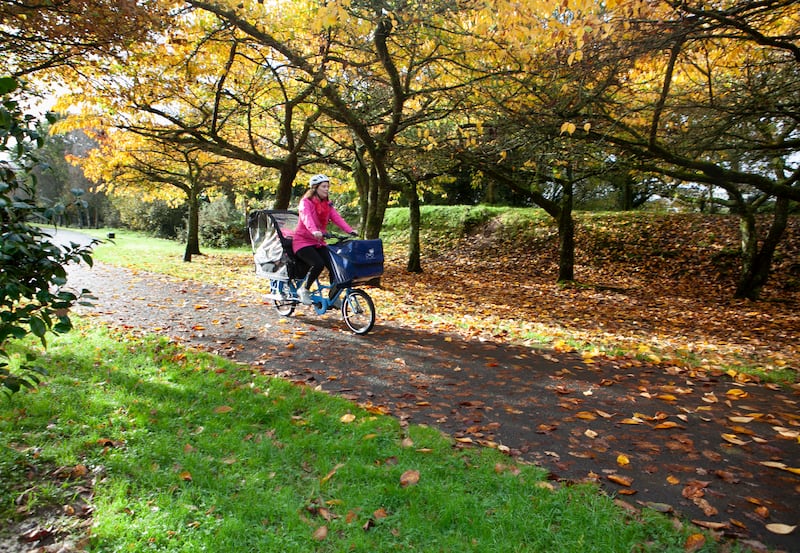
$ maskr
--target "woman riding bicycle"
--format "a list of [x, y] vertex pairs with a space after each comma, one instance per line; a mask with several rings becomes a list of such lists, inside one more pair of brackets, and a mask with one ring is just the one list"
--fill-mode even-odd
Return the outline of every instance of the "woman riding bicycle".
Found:
[[[324, 237], [328, 223], [332, 222], [344, 231], [354, 236], [357, 234], [335, 209], [329, 199], [330, 180], [326, 175], [318, 174], [310, 178], [309, 188], [300, 200], [298, 208], [299, 220], [296, 228], [293, 234], [292, 245], [294, 253], [302, 260], [308, 264], [310, 268], [302, 284], [298, 289], [298, 296], [303, 304], [308, 305], [312, 304], [309, 288], [320, 276], [323, 269], [327, 267], [333, 283], [330, 255]], [[334, 293], [333, 286], [330, 294]]]

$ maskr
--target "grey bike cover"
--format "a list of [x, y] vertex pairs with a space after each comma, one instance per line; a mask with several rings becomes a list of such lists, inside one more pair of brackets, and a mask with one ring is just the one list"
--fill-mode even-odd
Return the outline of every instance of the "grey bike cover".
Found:
[[298, 214], [292, 211], [272, 210], [258, 210], [250, 213], [248, 219], [248, 227], [254, 259], [256, 275], [262, 277], [274, 280], [287, 280], [289, 276], [289, 253], [291, 249], [291, 236], [298, 222]]

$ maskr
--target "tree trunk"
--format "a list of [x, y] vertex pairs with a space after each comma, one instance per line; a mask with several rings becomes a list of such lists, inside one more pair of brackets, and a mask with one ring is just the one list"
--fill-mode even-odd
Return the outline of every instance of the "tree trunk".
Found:
[[199, 191], [192, 187], [188, 197], [189, 208], [187, 226], [187, 240], [186, 247], [183, 259], [184, 262], [191, 262], [193, 255], [200, 255], [199, 240]]
[[294, 182], [298, 173], [298, 163], [296, 154], [286, 158], [286, 164], [281, 168], [279, 181], [273, 206], [274, 209], [288, 209], [291, 202]]
[[619, 209], [623, 211], [631, 211], [634, 207], [634, 181], [632, 175], [626, 171], [616, 175], [614, 180], [616, 180], [619, 187], [618, 192], [619, 203], [618, 204]]
[[559, 235], [559, 271], [558, 282], [574, 281], [574, 222], [572, 217], [573, 203], [573, 189], [572, 172], [569, 168], [567, 181], [564, 185], [558, 221]]
[[419, 197], [418, 196], [417, 183], [412, 181], [409, 186], [408, 192], [409, 210], [410, 233], [409, 242], [409, 255], [407, 271], [413, 273], [422, 273], [421, 258], [420, 236], [421, 218]]
[[368, 196], [370, 177], [364, 157], [365, 146], [356, 145], [354, 149], [355, 153], [353, 164], [353, 175], [357, 190], [360, 212], [360, 223], [359, 227], [363, 230], [367, 228], [368, 210]]
[[789, 206], [789, 199], [778, 197], [770, 228], [759, 250], [755, 216], [749, 211], [740, 214], [741, 245], [742, 251], [742, 269], [735, 294], [735, 298], [744, 298], [756, 301], [760, 296], [762, 290], [770, 275], [773, 257], [778, 244], [783, 236], [788, 222]]

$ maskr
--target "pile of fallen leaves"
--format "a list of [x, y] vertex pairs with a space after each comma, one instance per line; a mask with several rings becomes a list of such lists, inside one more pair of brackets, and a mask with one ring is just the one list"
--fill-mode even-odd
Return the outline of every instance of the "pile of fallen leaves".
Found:
[[575, 284], [558, 285], [558, 240], [556, 227], [544, 224], [518, 239], [495, 220], [454, 241], [423, 243], [423, 274], [407, 273], [404, 244], [386, 244], [387, 262], [381, 290], [370, 291], [380, 302], [379, 317], [402, 325], [453, 332], [472, 338], [545, 343], [558, 349], [589, 348], [603, 354], [634, 355], [652, 362], [684, 363], [736, 371], [739, 367], [765, 373], [784, 368], [784, 379], [800, 369], [800, 346], [796, 337], [800, 322], [800, 219], [793, 217], [776, 255], [770, 280], [758, 302], [733, 298], [740, 267], [738, 221], [735, 217], [692, 214], [646, 215], [607, 214], [579, 216], [576, 229]]

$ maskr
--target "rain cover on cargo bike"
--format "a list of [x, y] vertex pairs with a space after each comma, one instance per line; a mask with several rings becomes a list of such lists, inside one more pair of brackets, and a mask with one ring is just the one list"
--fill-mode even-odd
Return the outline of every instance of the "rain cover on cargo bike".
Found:
[[248, 225], [257, 276], [278, 280], [287, 280], [291, 278], [303, 278], [309, 269], [306, 265], [292, 254], [292, 235], [299, 219], [297, 212], [281, 210], [260, 210], [250, 213]]
[[[317, 280], [317, 289], [311, 292], [312, 308], [321, 315], [331, 308], [341, 308], [343, 318], [348, 327], [357, 334], [365, 334], [371, 330], [375, 321], [375, 308], [371, 297], [364, 290], [353, 288], [354, 284], [372, 281], [383, 273], [383, 249], [381, 240], [352, 240], [338, 236], [340, 242], [328, 245], [331, 260], [333, 281], [332, 285], [324, 285]], [[297, 291], [308, 271], [308, 266], [292, 252], [292, 235], [297, 225], [299, 217], [297, 212], [286, 210], [256, 210], [248, 216], [248, 226], [254, 258], [256, 275], [270, 280], [270, 293], [267, 297], [272, 300], [278, 313], [284, 316], [292, 314], [296, 306], [301, 304]], [[309, 287], [316, 283], [308, 283]]]

